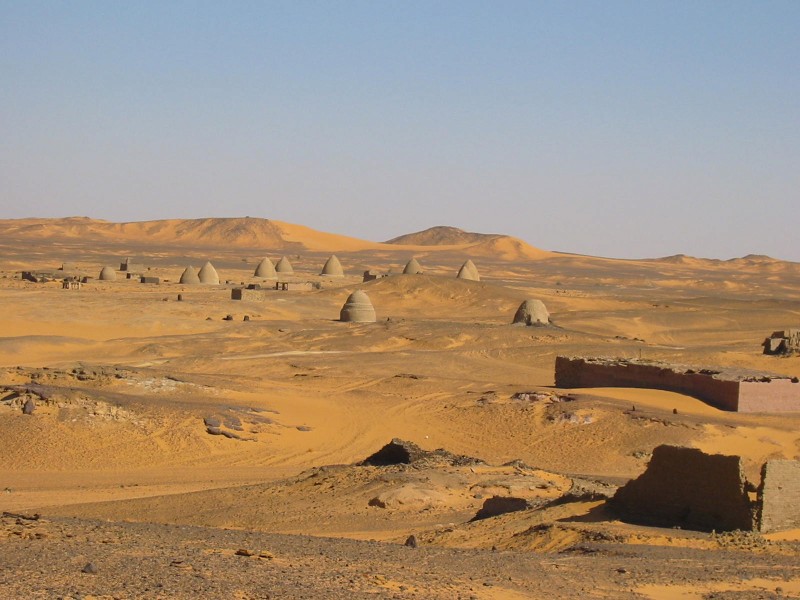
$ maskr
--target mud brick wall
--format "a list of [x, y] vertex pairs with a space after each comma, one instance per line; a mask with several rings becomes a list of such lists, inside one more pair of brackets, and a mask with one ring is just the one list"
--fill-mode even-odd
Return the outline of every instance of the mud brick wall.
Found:
[[690, 395], [723, 410], [737, 411], [739, 403], [739, 382], [716, 379], [709, 375], [698, 373], [688, 373], [663, 366], [620, 361], [592, 361], [582, 358], [573, 358], [557, 356], [555, 368], [555, 386], [561, 388], [602, 387], [627, 387], [661, 389]]
[[759, 492], [761, 506], [759, 527], [760, 531], [765, 533], [790, 529], [800, 528], [800, 461], [778, 460], [767, 461], [762, 468], [762, 482]]
[[739, 383], [739, 395], [738, 408], [739, 412], [800, 412], [800, 383], [789, 379], [774, 379], [767, 382], [754, 382], [744, 381]]
[[231, 290], [231, 299], [235, 300], [256, 301], [262, 301], [266, 299], [267, 293], [265, 290], [244, 289], [240, 288], [235, 288]]
[[708, 455], [697, 449], [662, 445], [654, 449], [651, 461], [643, 474], [620, 488], [609, 502], [612, 509], [625, 519], [635, 522], [671, 527], [678, 526], [689, 529], [726, 531], [739, 529], [752, 530], [755, 524], [754, 519], [755, 508], [748, 495], [746, 482], [741, 467], [741, 460], [738, 456]]

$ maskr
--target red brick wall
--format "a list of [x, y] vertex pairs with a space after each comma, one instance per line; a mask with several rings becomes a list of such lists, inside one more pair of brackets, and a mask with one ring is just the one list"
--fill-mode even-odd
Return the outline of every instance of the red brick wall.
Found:
[[768, 382], [740, 382], [739, 406], [738, 411], [743, 412], [800, 412], [800, 383], [795, 383], [787, 379], [774, 379]]
[[716, 379], [709, 375], [697, 373], [689, 374], [663, 366], [621, 361], [595, 362], [580, 358], [559, 357], [556, 358], [555, 375], [555, 385], [560, 388], [601, 387], [627, 387], [659, 389], [690, 395], [721, 409], [734, 411], [738, 410], [739, 392], [739, 382]]

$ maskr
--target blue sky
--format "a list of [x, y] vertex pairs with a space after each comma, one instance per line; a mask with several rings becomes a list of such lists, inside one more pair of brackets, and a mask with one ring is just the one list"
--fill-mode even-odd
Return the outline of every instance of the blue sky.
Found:
[[308, 2], [49, 2], [0, 0], [0, 218], [83, 215], [117, 221], [250, 215], [299, 223], [327, 231], [379, 241], [435, 225], [511, 234], [541, 248], [617, 257], [652, 257], [679, 253], [722, 258], [758, 253], [800, 261], [797, 218], [800, 196], [800, 2], [594, 2]]

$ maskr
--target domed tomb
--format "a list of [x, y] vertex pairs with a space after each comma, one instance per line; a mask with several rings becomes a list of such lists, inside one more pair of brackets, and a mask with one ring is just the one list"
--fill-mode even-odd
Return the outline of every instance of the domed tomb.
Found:
[[276, 271], [275, 267], [272, 262], [268, 257], [264, 257], [259, 263], [255, 271], [253, 276], [266, 279], [271, 279], [276, 277]]
[[462, 279], [476, 281], [480, 281], [480, 277], [476, 267], [472, 261], [469, 258], [461, 267], [458, 272], [457, 278]]
[[355, 290], [347, 299], [340, 312], [340, 321], [345, 322], [362, 322], [364, 323], [376, 321], [376, 314], [373, 306], [369, 298], [365, 292], [361, 290]]
[[98, 278], [102, 281], [116, 281], [116, 272], [113, 267], [109, 266], [104, 266], [101, 270]]
[[320, 275], [326, 276], [335, 277], [343, 277], [344, 273], [343, 269], [339, 260], [335, 255], [331, 255], [324, 265]]
[[179, 282], [182, 284], [193, 285], [201, 283], [197, 272], [193, 266], [189, 265], [183, 272], [180, 278]]
[[403, 274], [422, 274], [423, 271], [419, 263], [415, 258], [411, 258], [406, 265], [403, 271]]
[[291, 264], [288, 259], [284, 255], [279, 261], [276, 265], [275, 269], [277, 273], [288, 274], [293, 274], [293, 268]]
[[213, 266], [210, 261], [207, 261], [200, 270], [198, 274], [198, 278], [200, 283], [210, 285], [219, 285], [219, 278], [218, 274], [216, 270]]
[[521, 304], [514, 315], [513, 324], [523, 324], [529, 326], [541, 326], [549, 324], [549, 314], [543, 302], [537, 299], [528, 299]]

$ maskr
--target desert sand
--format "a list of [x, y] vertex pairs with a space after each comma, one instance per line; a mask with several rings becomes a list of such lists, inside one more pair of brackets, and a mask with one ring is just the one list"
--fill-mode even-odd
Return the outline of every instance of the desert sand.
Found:
[[[604, 507], [603, 494], [643, 472], [653, 447], [666, 443], [743, 456], [747, 475], [756, 481], [761, 463], [770, 458], [800, 459], [800, 414], [739, 414], [717, 410], [690, 396], [655, 390], [606, 388], [555, 390], [553, 368], [557, 354], [642, 358], [685, 364], [742, 367], [798, 377], [800, 358], [764, 356], [760, 344], [772, 331], [800, 325], [800, 265], [757, 255], [719, 261], [681, 256], [622, 261], [546, 251], [509, 236], [473, 234], [444, 227], [377, 243], [316, 231], [303, 226], [252, 218], [117, 223], [75, 218], [0, 221], [0, 510], [5, 512], [0, 530], [4, 571], [0, 597], [449, 598], [629, 597], [634, 598], [741, 598], [800, 597], [800, 532], [713, 534], [623, 523]], [[285, 281], [314, 283], [315, 290], [269, 291], [262, 300], [231, 300], [231, 289], [252, 283], [271, 284], [252, 275], [263, 257], [289, 258], [295, 270]], [[469, 458], [416, 465], [362, 466], [357, 464], [395, 438]], [[376, 323], [339, 323], [341, 305], [356, 289], [365, 291], [376, 310]], [[544, 327], [511, 326], [515, 310], [528, 297], [544, 301], [553, 323]], [[486, 498], [495, 494], [526, 498], [531, 509], [473, 521]], [[118, 272], [115, 282], [96, 279], [103, 265], [117, 266], [130, 256], [161, 283], [145, 285]], [[21, 270], [57, 270], [57, 275], [89, 275], [81, 290], [20, 280]], [[181, 285], [178, 281], [187, 264], [199, 268], [210, 259], [221, 285]], [[24, 415], [12, 390], [33, 383], [42, 394], [32, 415]], [[318, 275], [332, 252], [341, 260], [344, 278]], [[466, 259], [475, 262], [481, 281], [455, 279]], [[422, 275], [399, 275], [412, 256], [422, 264]], [[362, 283], [366, 269], [393, 275]], [[91, 561], [98, 568], [94, 575], [80, 572]], [[417, 547], [403, 545], [412, 534]]]

